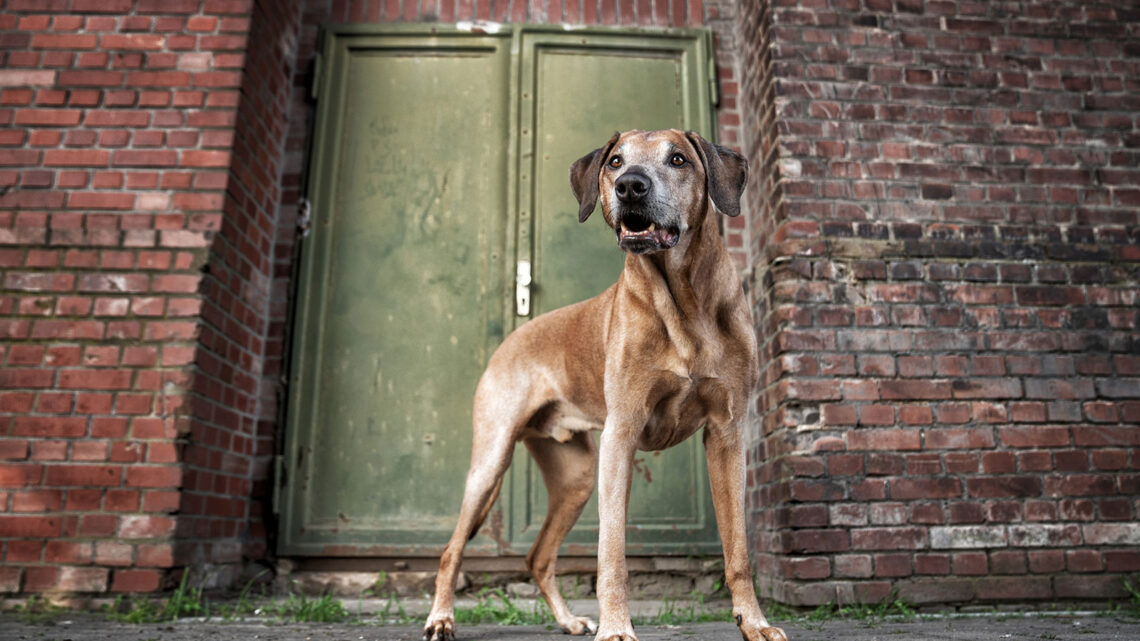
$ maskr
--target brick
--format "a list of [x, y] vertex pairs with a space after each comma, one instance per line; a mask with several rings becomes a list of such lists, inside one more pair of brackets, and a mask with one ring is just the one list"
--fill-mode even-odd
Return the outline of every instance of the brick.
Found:
[[100, 465], [52, 465], [47, 468], [45, 476], [45, 484], [49, 486], [80, 487], [103, 486], [116, 486], [120, 484], [122, 475], [122, 469], [116, 466]]
[[834, 556], [834, 576], [842, 578], [870, 578], [872, 575], [872, 557], [868, 554], [842, 554]]
[[782, 562], [782, 575], [788, 578], [810, 580], [827, 578], [831, 573], [829, 560], [824, 557], [806, 557], [802, 558], [785, 558]]
[[1074, 547], [1080, 545], [1082, 533], [1079, 525], [1029, 524], [1024, 525], [1009, 525], [1008, 532], [1010, 545], [1018, 547]]
[[976, 429], [954, 429], [936, 429], [926, 430], [925, 435], [926, 447], [930, 449], [986, 449], [993, 448], [995, 444], [993, 429], [984, 428]]
[[174, 533], [175, 521], [172, 517], [148, 515], [127, 515], [122, 517], [117, 535], [124, 539], [142, 539], [168, 537]]
[[1140, 546], [1140, 530], [1135, 524], [1123, 523], [1094, 523], [1081, 526], [1084, 540], [1087, 544], [1092, 545]]
[[1006, 528], [999, 526], [946, 526], [930, 528], [930, 547], [934, 549], [967, 549], [1005, 547], [1011, 542], [1007, 540]]
[[55, 587], [64, 592], [93, 593], [106, 592], [109, 572], [106, 568], [90, 567], [80, 567], [64, 566], [59, 568], [59, 576]]
[[950, 498], [961, 496], [962, 492], [962, 485], [960, 479], [948, 477], [929, 479], [905, 478], [898, 478], [890, 480], [890, 496], [895, 499], [903, 500], [920, 499]]
[[849, 536], [846, 531], [838, 530], [798, 530], [793, 532], [786, 532], [782, 533], [784, 551], [789, 553], [812, 554], [824, 552], [839, 552], [846, 551], [849, 547]]
[[861, 429], [847, 432], [846, 437], [848, 450], [898, 451], [903, 450], [917, 450], [921, 448], [921, 433], [915, 430], [877, 429]]
[[998, 429], [998, 436], [1002, 444], [1009, 447], [1030, 448], [1055, 447], [1062, 447], [1070, 444], [1070, 431], [1068, 427], [1040, 426], [1034, 427], [1007, 427]]
[[115, 571], [110, 588], [112, 592], [121, 593], [147, 593], [157, 591], [161, 585], [163, 574], [161, 570], [143, 569], [121, 569]]
[[989, 573], [989, 565], [987, 555], [983, 552], [963, 552], [951, 554], [951, 559], [952, 573], [956, 575], [972, 575], [977, 576]]
[[905, 380], [901, 381], [893, 380], [891, 381], [881, 381], [880, 386], [881, 397], [885, 400], [929, 400], [946, 399], [951, 397], [951, 385], [949, 381], [920, 380]]
[[1032, 497], [1041, 495], [1043, 485], [1041, 479], [1035, 476], [997, 476], [986, 478], [971, 478], [966, 481], [968, 495], [972, 497], [988, 498], [1003, 497]]
[[1071, 576], [1057, 576], [1054, 582], [1054, 590], [1057, 598], [1076, 599], [1094, 599], [1103, 600], [1127, 598], [1123, 583], [1118, 576], [1090, 576], [1086, 574]]
[[857, 550], [906, 550], [921, 549], [927, 546], [927, 529], [919, 527], [883, 527], [879, 528], [857, 529], [851, 531], [851, 548]]
[[976, 579], [976, 593], [978, 598], [989, 601], [1023, 601], [1049, 598], [1052, 594], [1051, 583], [1048, 578], [1022, 577], [987, 577]]
[[128, 469], [126, 473], [126, 482], [128, 486], [156, 488], [167, 487], [180, 487], [182, 480], [182, 470], [177, 467], [143, 467], [135, 466]]
[[[57, 516], [14, 516], [0, 515], [0, 532], [3, 532], [5, 537], [31, 537], [38, 538], [59, 537], [62, 531], [62, 520]], [[8, 555], [11, 557], [11, 550]]]
[[952, 382], [953, 398], [960, 398], [973, 399], [980, 398], [999, 399], [1022, 398], [1021, 380], [1014, 378], [985, 378], [983, 379], [959, 379]]

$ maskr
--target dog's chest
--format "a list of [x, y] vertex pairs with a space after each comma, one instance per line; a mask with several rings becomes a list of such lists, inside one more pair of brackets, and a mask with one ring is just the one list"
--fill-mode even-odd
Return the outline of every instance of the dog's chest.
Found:
[[736, 358], [720, 354], [721, 362], [717, 363], [706, 354], [702, 354], [703, 358], [683, 362], [675, 358], [665, 360], [671, 366], [653, 373], [657, 379], [651, 386], [652, 391], [647, 398], [649, 414], [639, 447], [646, 450], [661, 450], [680, 443], [707, 424], [725, 425], [733, 420], [734, 380], [736, 368], [732, 366]]

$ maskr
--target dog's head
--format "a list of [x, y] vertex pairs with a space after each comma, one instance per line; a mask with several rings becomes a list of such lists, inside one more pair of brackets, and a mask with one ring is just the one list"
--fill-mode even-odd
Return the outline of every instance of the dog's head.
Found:
[[746, 160], [737, 153], [710, 143], [696, 133], [673, 130], [647, 132], [633, 131], [616, 134], [604, 145], [576, 161], [571, 167], [570, 180], [573, 192], [579, 203], [579, 221], [584, 222], [592, 212], [600, 194], [604, 218], [617, 235], [619, 246], [625, 251], [642, 254], [670, 249], [678, 244], [684, 234], [699, 223], [699, 218], [705, 215], [710, 200], [721, 213], [736, 217], [740, 212], [740, 199], [746, 176]]

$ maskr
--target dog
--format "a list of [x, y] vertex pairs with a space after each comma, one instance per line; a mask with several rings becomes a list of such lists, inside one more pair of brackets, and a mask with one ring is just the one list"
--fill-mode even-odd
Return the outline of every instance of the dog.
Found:
[[[743, 422], [759, 369], [752, 317], [735, 268], [724, 246], [715, 212], [737, 217], [746, 176], [746, 159], [689, 131], [622, 132], [571, 165], [570, 184], [579, 205], [579, 222], [586, 222], [600, 199], [603, 216], [627, 255], [618, 282], [596, 297], [543, 314], [514, 331], [494, 353], [475, 391], [471, 461], [457, 526], [441, 557], [433, 604], [422, 637], [427, 641], [454, 640], [453, 591], [465, 543], [477, 532], [498, 495], [517, 440], [523, 442], [538, 465], [549, 494], [549, 511], [525, 562], [562, 630], [568, 634], [596, 634], [595, 641], [638, 641], [629, 618], [625, 531], [634, 452], [661, 450], [681, 442], [702, 428], [713, 499], [736, 623], [746, 641], [788, 641], [783, 631], [766, 622], [752, 584], [745, 529]], [[572, 614], [555, 581], [555, 563], [559, 547], [596, 486], [599, 493], [598, 581], [599, 622]], [[589, 432], [602, 431], [597, 445]]]

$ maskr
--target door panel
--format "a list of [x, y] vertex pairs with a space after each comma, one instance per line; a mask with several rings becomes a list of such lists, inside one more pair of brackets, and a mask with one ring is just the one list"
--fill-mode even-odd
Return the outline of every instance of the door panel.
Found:
[[[340, 47], [330, 63], [340, 94], [328, 98], [330, 136], [324, 137], [326, 158], [336, 166], [314, 196], [316, 219], [311, 239], [306, 244], [303, 311], [298, 327], [292, 448], [293, 503], [286, 519], [286, 551], [307, 553], [352, 547], [354, 552], [391, 553], [437, 552], [453, 527], [470, 448], [471, 397], [487, 356], [489, 323], [501, 326], [499, 302], [491, 281], [491, 256], [506, 217], [507, 117], [509, 59], [504, 40], [459, 37], [426, 49], [389, 42]], [[481, 539], [474, 544], [494, 548], [493, 542]]]
[[[326, 30], [308, 191], [314, 213], [312, 232], [302, 243], [291, 365], [285, 448], [279, 468], [281, 519], [280, 553], [294, 555], [437, 556], [455, 524], [470, 454], [472, 392], [490, 353], [508, 331], [537, 314], [598, 294], [616, 280], [624, 257], [599, 213], [580, 226], [567, 175], [571, 162], [606, 141], [615, 130], [678, 127], [710, 134], [707, 34], [695, 31], [640, 32], [594, 29], [568, 33], [556, 28], [520, 27], [494, 35], [479, 35], [439, 26], [353, 27]], [[631, 501], [629, 540], [631, 553], [714, 553], [719, 550], [700, 442], [698, 438], [663, 453], [639, 453]], [[520, 444], [498, 506], [467, 550], [474, 555], [526, 553], [545, 514], [547, 498], [539, 475]], [[519, 259], [533, 264], [533, 303], [528, 318], [514, 315], [513, 273]], [[592, 500], [563, 553], [594, 554], [597, 540], [597, 506]]]
[[[536, 315], [596, 295], [615, 282], [626, 257], [598, 209], [585, 224], [578, 223], [576, 202], [568, 185], [568, 169], [573, 161], [606, 141], [617, 130], [674, 128], [698, 130], [708, 135], [708, 96], [703, 90], [702, 38], [632, 37], [627, 35], [523, 33], [524, 66], [521, 99], [522, 162], [519, 174], [530, 200], [533, 216], [534, 311]], [[688, 553], [715, 552], [719, 547], [709, 493], [703, 448], [699, 436], [665, 452], [638, 453], [629, 510], [628, 546], [632, 553]], [[512, 467], [516, 477], [511, 541], [520, 553], [533, 541], [546, 513], [547, 497], [538, 468], [521, 447]], [[569, 551], [593, 553], [597, 542], [598, 521], [595, 495], [567, 539]], [[520, 252], [525, 252], [529, 244], [520, 238]], [[533, 190], [525, 179], [533, 174]], [[528, 211], [524, 199], [519, 212]]]

